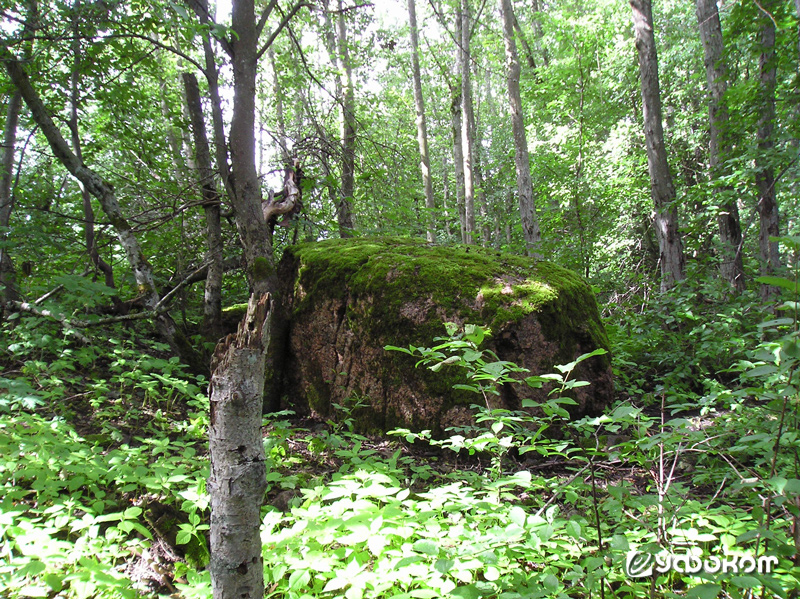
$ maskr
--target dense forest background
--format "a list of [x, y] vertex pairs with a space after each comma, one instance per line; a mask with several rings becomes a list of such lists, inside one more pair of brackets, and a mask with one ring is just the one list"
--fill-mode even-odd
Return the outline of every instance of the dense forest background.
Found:
[[[298, 242], [367, 235], [416, 237], [438, 245], [473, 244], [545, 259], [576, 270], [592, 284], [609, 333], [619, 399], [606, 415], [566, 424], [560, 402], [573, 366], [566, 365], [545, 417], [482, 411], [476, 426], [442, 442], [401, 433], [394, 442], [362, 436], [351, 424], [357, 398], [326, 423], [312, 426], [282, 414], [266, 417], [267, 499], [255, 538], [269, 596], [424, 597], [797, 596], [800, 555], [800, 459], [798, 455], [797, 216], [800, 122], [800, 3], [747, 0], [726, 3], [563, 1], [296, 2], [222, 2], [0, 1], [4, 132], [0, 186], [0, 429], [0, 594], [23, 597], [209, 596], [208, 388], [214, 346], [227, 326], [224, 308], [273, 291], [274, 266], [285, 247]], [[663, 572], [639, 579], [623, 567], [629, 551], [682, 553], [686, 547], [705, 556], [775, 556], [773, 572]], [[440, 347], [471, 376], [481, 334], [450, 331]], [[507, 382], [498, 369], [480, 384], [486, 393]], [[550, 428], [561, 430], [559, 441], [544, 441]]]

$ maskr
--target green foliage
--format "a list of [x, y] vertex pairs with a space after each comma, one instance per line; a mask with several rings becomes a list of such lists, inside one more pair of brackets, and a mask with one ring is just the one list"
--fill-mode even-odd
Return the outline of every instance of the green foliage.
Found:
[[[73, 347], [51, 323], [35, 318], [22, 318], [12, 327], [5, 325], [0, 350], [0, 360], [8, 376], [0, 380], [4, 410], [0, 415], [0, 486], [3, 490], [0, 505], [0, 594], [11, 597], [136, 597], [147, 587], [131, 585], [131, 562], [157, 560], [150, 548], [153, 541], [175, 534], [154, 519], [162, 506], [170, 506], [176, 516], [175, 530], [180, 545], [189, 533], [199, 556], [194, 563], [203, 565], [208, 558], [204, 532], [207, 507], [204, 484], [207, 468], [201, 455], [207, 419], [205, 400], [199, 386], [204, 382], [189, 376], [176, 360], [153, 357], [128, 341], [110, 339], [107, 347]], [[150, 351], [164, 350], [155, 344]]]
[[[478, 326], [452, 326], [430, 347], [389, 348], [413, 355], [436, 376], [448, 369], [460, 372], [464, 388], [480, 398], [474, 423], [440, 440], [409, 431], [397, 431], [401, 440], [425, 440], [444, 453], [422, 459], [400, 444], [356, 434], [352, 425], [363, 398], [355, 397], [338, 407], [336, 416], [313, 432], [294, 425], [288, 412], [272, 415], [266, 423], [268, 502], [263, 512], [264, 566], [268, 592], [273, 597], [561, 597], [605, 594], [625, 598], [656, 593], [740, 597], [753, 588], [766, 596], [787, 597], [798, 584], [792, 524], [799, 516], [800, 476], [795, 462], [798, 343], [794, 300], [785, 301], [783, 313], [740, 341], [739, 361], [708, 393], [669, 386], [679, 378], [663, 377], [656, 407], [625, 400], [601, 416], [570, 421], [564, 408], [570, 389], [583, 384], [571, 376], [579, 361], [600, 358], [589, 353], [549, 374], [533, 376], [481, 347], [489, 331]], [[199, 386], [176, 361], [146, 353], [120, 335], [103, 348], [75, 348], [53, 323], [27, 317], [6, 328], [2, 348], [6, 412], [0, 415], [0, 485], [4, 486], [0, 509], [0, 592], [7, 596], [129, 597], [156, 592], [130, 579], [133, 563], [157, 563], [151, 546], [168, 538], [181, 560], [159, 566], [182, 597], [208, 598], [208, 503], [203, 435], [208, 420]], [[630, 577], [625, 567], [633, 550], [645, 561], [693, 551], [697, 557], [775, 556], [772, 573], [664, 573], [652, 579]], [[515, 412], [490, 407], [500, 385], [547, 386], [547, 400]], [[703, 322], [683, 316], [672, 323], [702, 340]], [[718, 333], [706, 340], [705, 356], [732, 344]], [[712, 314], [751, 313], [721, 300], [707, 312]], [[791, 279], [769, 281], [789, 291]], [[690, 299], [675, 298], [675, 305], [690, 308]], [[629, 386], [631, 399], [644, 397]]]

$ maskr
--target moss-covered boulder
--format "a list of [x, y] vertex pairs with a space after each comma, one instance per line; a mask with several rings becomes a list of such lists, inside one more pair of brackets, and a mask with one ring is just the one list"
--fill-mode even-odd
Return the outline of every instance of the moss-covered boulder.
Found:
[[[473, 393], [452, 390], [453, 383], [464, 382], [462, 373], [454, 369], [437, 372], [415, 368], [415, 359], [403, 353], [384, 351], [384, 345], [431, 347], [434, 337], [445, 335], [445, 322], [482, 324], [493, 331], [483, 346], [539, 375], [552, 372], [554, 365], [568, 363], [581, 354], [609, 346], [592, 291], [577, 274], [549, 263], [475, 247], [457, 246], [432, 246], [415, 240], [388, 238], [362, 238], [297, 245], [286, 250], [279, 269], [285, 288], [289, 323], [283, 366], [282, 393], [286, 407], [327, 417], [333, 413], [332, 406], [359, 397], [366, 406], [354, 414], [362, 430], [388, 430], [397, 426], [438, 431], [469, 418], [469, 405], [479, 400]], [[593, 384], [577, 389], [575, 414], [596, 413], [611, 400], [613, 387], [608, 356], [597, 356], [581, 363], [574, 376]], [[523, 387], [508, 386], [499, 400], [502, 406], [519, 409]], [[525, 387], [524, 393], [534, 398], [535, 391]]]

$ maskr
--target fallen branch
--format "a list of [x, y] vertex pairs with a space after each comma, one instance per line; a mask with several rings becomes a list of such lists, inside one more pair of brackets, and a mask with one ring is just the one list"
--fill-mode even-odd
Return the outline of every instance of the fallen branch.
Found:
[[74, 335], [80, 342], [87, 345], [93, 343], [90, 339], [77, 331], [75, 327], [85, 327], [89, 324], [82, 321], [74, 321], [47, 309], [36, 307], [33, 303], [16, 301], [11, 300], [6, 302], [5, 306], [15, 308], [19, 312], [24, 312], [59, 322], [68, 334]]

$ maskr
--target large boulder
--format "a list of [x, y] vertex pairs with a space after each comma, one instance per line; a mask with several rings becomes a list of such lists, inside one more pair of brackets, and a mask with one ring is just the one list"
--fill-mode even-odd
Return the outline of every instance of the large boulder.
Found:
[[[465, 382], [462, 371], [447, 368], [435, 373], [425, 368], [414, 369], [416, 360], [407, 354], [383, 350], [385, 345], [431, 347], [435, 338], [445, 335], [444, 322], [482, 324], [492, 329], [483, 347], [537, 374], [553, 373], [554, 367], [598, 348], [608, 348], [608, 342], [590, 286], [576, 274], [550, 263], [470, 246], [434, 246], [410, 239], [360, 238], [297, 245], [286, 250], [278, 270], [284, 283], [288, 322], [282, 380], [268, 380], [268, 387], [282, 395], [282, 406], [324, 417], [332, 416], [334, 404], [343, 405], [357, 397], [364, 406], [353, 414], [360, 430], [383, 431], [398, 427], [439, 432], [470, 417], [469, 405], [481, 401], [474, 393], [452, 390], [453, 384]], [[581, 363], [572, 377], [592, 383], [576, 390], [574, 415], [597, 413], [612, 400], [613, 386], [609, 356], [597, 356]], [[498, 406], [518, 410], [524, 397], [543, 399], [544, 393], [518, 385], [506, 385], [498, 399]]]

